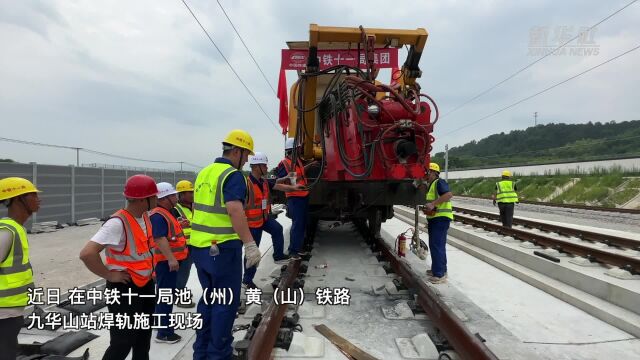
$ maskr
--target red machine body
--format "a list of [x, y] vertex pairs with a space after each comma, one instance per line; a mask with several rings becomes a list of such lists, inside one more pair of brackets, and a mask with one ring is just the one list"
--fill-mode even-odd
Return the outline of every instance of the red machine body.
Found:
[[[431, 116], [431, 108], [427, 102], [420, 102], [417, 111], [410, 111], [398, 101], [394, 99], [380, 100], [378, 104], [370, 105], [363, 99], [358, 99], [349, 106], [348, 110], [340, 113], [328, 121], [328, 132], [324, 133], [326, 167], [321, 178], [326, 181], [353, 181], [362, 180], [365, 176], [353, 176], [367, 173], [367, 164], [371, 167], [366, 180], [372, 181], [414, 179], [423, 178], [430, 159], [433, 126], [430, 122]], [[371, 156], [374, 157], [369, 165]]]

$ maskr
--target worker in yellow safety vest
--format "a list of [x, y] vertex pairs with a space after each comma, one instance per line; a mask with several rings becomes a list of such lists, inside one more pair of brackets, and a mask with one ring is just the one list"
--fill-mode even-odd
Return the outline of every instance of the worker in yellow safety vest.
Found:
[[233, 325], [240, 302], [242, 270], [242, 251], [244, 246], [247, 269], [259, 264], [261, 255], [250, 231], [244, 209], [247, 193], [246, 179], [241, 170], [249, 155], [253, 155], [254, 143], [252, 138], [245, 130], [232, 130], [222, 141], [223, 155], [199, 172], [194, 185], [194, 212], [191, 227], [191, 254], [198, 273], [198, 277], [204, 292], [197, 306], [198, 313], [202, 316], [202, 327], [196, 331], [196, 339], [193, 347], [195, 360], [206, 359], [228, 359], [232, 358]]
[[[193, 183], [188, 180], [181, 180], [176, 184], [176, 188], [178, 195], [178, 203], [171, 211], [181, 224], [185, 238], [186, 238], [188, 247], [190, 246], [191, 222], [193, 218], [193, 204], [194, 192]], [[186, 285], [188, 281], [193, 263], [191, 254], [189, 253], [185, 259], [180, 262], [180, 269], [178, 270], [176, 288], [179, 289], [186, 289]], [[191, 308], [195, 306], [195, 302], [191, 301], [189, 303], [179, 302], [175, 305], [182, 308]]]
[[426, 196], [426, 203], [423, 208], [427, 218], [427, 226], [430, 252], [432, 263], [431, 269], [427, 270], [428, 280], [432, 283], [446, 283], [447, 271], [446, 243], [448, 230], [453, 216], [451, 199], [453, 196], [446, 181], [443, 179], [439, 178], [440, 168], [438, 164], [434, 163], [430, 163], [427, 172], [427, 180], [429, 184], [428, 190]]
[[18, 335], [24, 323], [23, 315], [25, 306], [29, 303], [28, 289], [34, 287], [33, 278], [33, 273], [31, 268], [27, 235], [24, 225], [31, 215], [40, 209], [40, 201], [38, 194], [39, 190], [28, 180], [16, 177], [0, 179], [0, 201], [8, 207], [8, 217], [0, 218], [0, 360], [17, 358]]
[[516, 185], [513, 181], [511, 172], [505, 169], [502, 173], [502, 180], [496, 183], [496, 192], [493, 196], [493, 202], [494, 206], [497, 204], [499, 208], [501, 222], [504, 227], [511, 228], [513, 220], [515, 203], [518, 203], [518, 196], [516, 190]]

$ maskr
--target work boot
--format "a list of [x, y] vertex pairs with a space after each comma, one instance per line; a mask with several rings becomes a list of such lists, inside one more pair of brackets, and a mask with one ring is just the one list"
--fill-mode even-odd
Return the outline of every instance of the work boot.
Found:
[[[428, 269], [426, 272], [427, 275], [431, 277], [433, 277], [433, 273], [431, 269]], [[446, 273], [442, 276], [445, 278], [447, 278], [447, 272], [444, 272]]]
[[298, 254], [294, 253], [290, 253], [289, 255], [291, 260], [301, 260], [301, 256]]
[[242, 285], [242, 287], [246, 289], [255, 289], [259, 288], [253, 281], [245, 282], [243, 280]]
[[435, 284], [439, 284], [446, 283], [447, 279], [446, 280], [446, 276], [441, 277], [429, 276], [427, 280], [431, 283]]
[[277, 264], [283, 265], [288, 263], [291, 257], [290, 256], [285, 254], [286, 255], [283, 255], [278, 257], [274, 257], [274, 263]]
[[176, 302], [175, 305], [180, 308], [192, 308], [196, 306], [196, 305], [191, 299], [188, 303]]
[[174, 334], [163, 336], [162, 337], [158, 336], [155, 339], [156, 342], [161, 343], [166, 343], [171, 344], [179, 342], [182, 340], [182, 337], [174, 333]]

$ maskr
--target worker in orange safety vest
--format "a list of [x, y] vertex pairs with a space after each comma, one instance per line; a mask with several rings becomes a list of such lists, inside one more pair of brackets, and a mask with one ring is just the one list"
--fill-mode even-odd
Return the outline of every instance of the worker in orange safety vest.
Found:
[[157, 293], [170, 293], [174, 295], [168, 303], [162, 296], [156, 306], [155, 315], [159, 317], [159, 326], [155, 341], [161, 343], [175, 343], [181, 341], [181, 336], [175, 333], [174, 329], [169, 323], [169, 317], [172, 312], [177, 284], [177, 276], [180, 262], [187, 258], [188, 252], [185, 235], [179, 222], [170, 211], [177, 203], [177, 191], [170, 183], [162, 182], [157, 184], [158, 192], [157, 207], [151, 211], [150, 219], [155, 243], [167, 241], [171, 250], [170, 256], [164, 256], [158, 247], [154, 249], [154, 255], [157, 289]]
[[[153, 239], [152, 225], [147, 212], [156, 207], [158, 190], [154, 178], [140, 174], [127, 179], [123, 194], [127, 201], [127, 206], [113, 214], [83, 248], [80, 253], [80, 258], [89, 270], [106, 280], [106, 289], [112, 294], [134, 293], [138, 295], [120, 299], [108, 305], [108, 312], [126, 317], [130, 324], [134, 324], [134, 316], [148, 316], [151, 323], [156, 303], [155, 286], [152, 278], [154, 267], [152, 251], [154, 246], [158, 246], [165, 257], [172, 257], [170, 246], [166, 240], [160, 239], [156, 245]], [[133, 360], [148, 360], [152, 331], [151, 327], [138, 329], [113, 327], [109, 328], [110, 334], [110, 344], [102, 359], [117, 360], [125, 360], [131, 351]], [[100, 253], [105, 250], [106, 264], [101, 260]]]
[[[272, 215], [271, 208], [270, 194], [272, 190], [276, 190], [288, 192], [300, 190], [304, 188], [302, 184], [296, 186], [284, 184], [286, 178], [278, 179], [269, 179], [265, 178], [268, 173], [268, 158], [264, 153], [256, 152], [254, 156], [249, 157], [249, 163], [251, 168], [251, 172], [248, 178], [248, 198], [246, 203], [245, 210], [249, 227], [254, 240], [259, 246], [263, 230], [271, 235], [273, 247], [273, 259], [276, 264], [284, 264], [288, 262], [290, 257], [283, 253], [284, 241], [283, 228]], [[243, 278], [243, 286], [246, 288], [258, 288], [253, 281], [257, 268], [255, 266], [246, 269]]]

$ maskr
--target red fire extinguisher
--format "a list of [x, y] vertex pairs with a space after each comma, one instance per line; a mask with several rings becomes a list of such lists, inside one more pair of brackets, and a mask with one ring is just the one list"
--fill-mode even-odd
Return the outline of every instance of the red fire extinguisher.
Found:
[[405, 257], [406, 255], [406, 244], [407, 240], [406, 235], [405, 237], [406, 232], [402, 232], [396, 239], [396, 250], [399, 257]]

